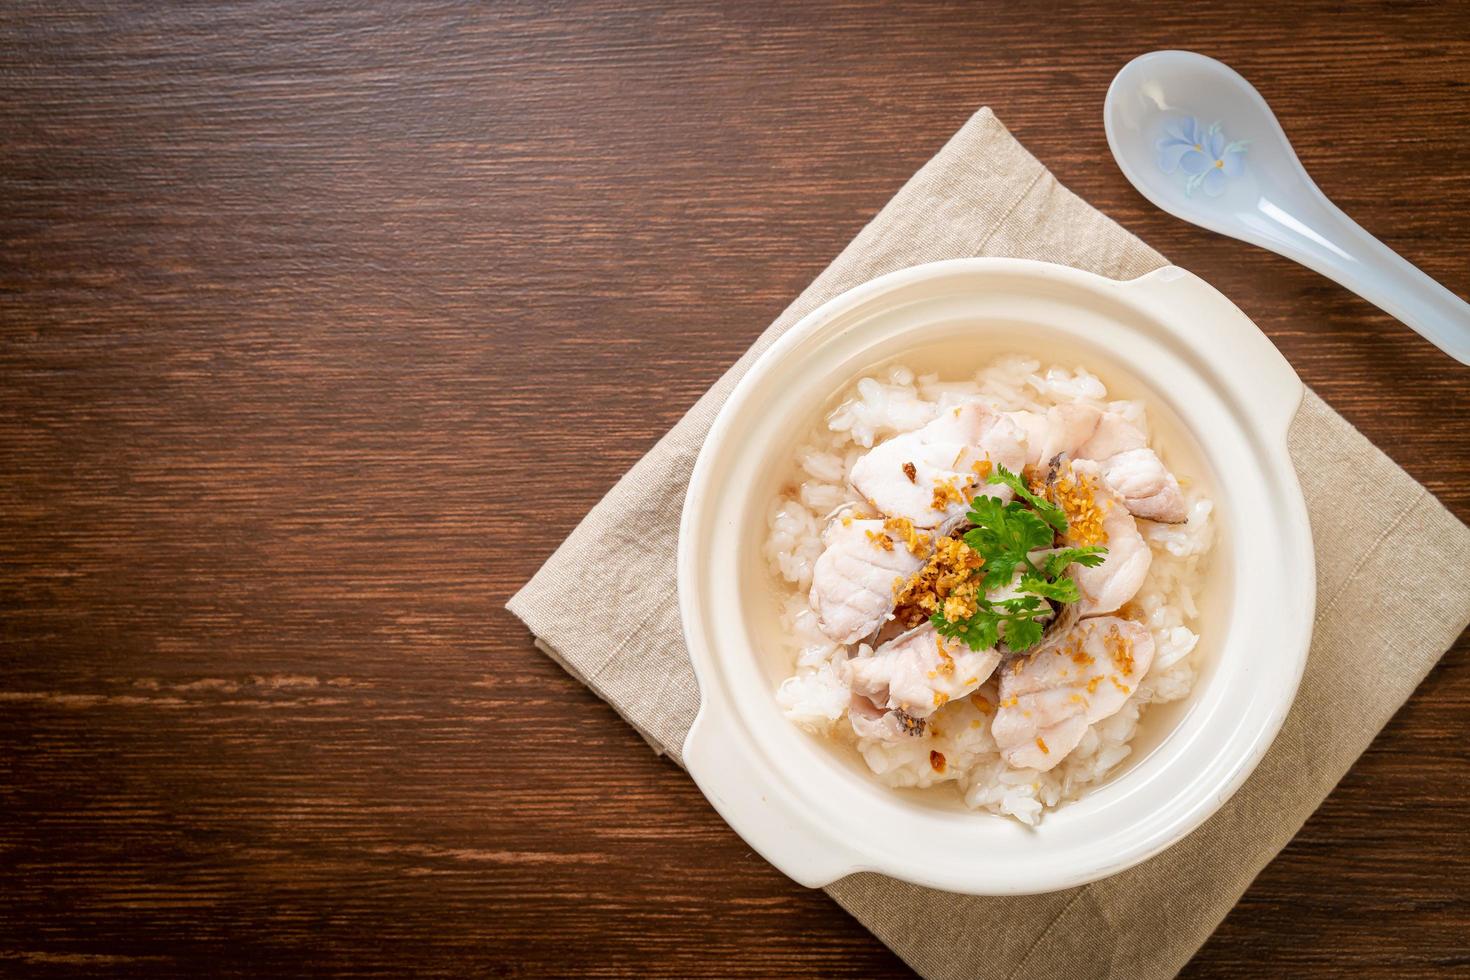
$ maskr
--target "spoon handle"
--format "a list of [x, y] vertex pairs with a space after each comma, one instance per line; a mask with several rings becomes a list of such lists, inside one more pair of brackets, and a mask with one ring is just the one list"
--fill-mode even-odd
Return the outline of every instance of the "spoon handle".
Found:
[[1257, 204], [1257, 230], [1263, 245], [1326, 276], [1400, 320], [1463, 364], [1470, 364], [1470, 305], [1362, 228], [1323, 196], [1312, 202], [1293, 201], [1291, 211], [1263, 197]]

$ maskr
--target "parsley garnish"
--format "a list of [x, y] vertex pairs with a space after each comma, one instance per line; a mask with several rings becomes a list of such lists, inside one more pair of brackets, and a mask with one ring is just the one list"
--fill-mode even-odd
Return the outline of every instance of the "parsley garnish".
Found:
[[1021, 477], [998, 465], [987, 482], [1012, 487], [1018, 499], [1004, 505], [991, 496], [974, 497], [967, 518], [974, 527], [963, 535], [963, 541], [985, 561], [975, 574], [982, 576], [981, 588], [988, 591], [1011, 584], [1019, 568], [1021, 577], [1016, 582], [1017, 596], [994, 601], [980, 596], [974, 614], [952, 622], [940, 610], [930, 618], [939, 634], [964, 641], [972, 650], [991, 649], [1003, 641], [1012, 652], [1022, 652], [1039, 642], [1045, 626], [1036, 618], [1051, 610], [1047, 600], [1065, 604], [1081, 600], [1076, 582], [1064, 574], [1071, 564], [1094, 567], [1102, 562], [1107, 549], [1095, 546], [1061, 548], [1043, 557], [1039, 568], [1029, 554], [1052, 547], [1056, 536], [1066, 534], [1068, 525], [1064, 509], [1032, 492]]
[[997, 465], [987, 479], [988, 484], [1002, 484], [1010, 487], [1018, 497], [1030, 503], [1043, 520], [1059, 534], [1065, 534], [1068, 528], [1068, 521], [1063, 508], [1032, 492], [1023, 478], [1001, 465]]
[[1032, 596], [1019, 596], [1014, 598], [993, 602], [982, 600], [975, 614], [965, 620], [953, 621], [945, 619], [942, 613], [935, 613], [930, 620], [941, 635], [962, 640], [973, 650], [993, 649], [1003, 637], [1012, 650], [1028, 648], [1040, 639], [1044, 626], [1033, 618], [1043, 611], [1043, 599]]
[[975, 527], [963, 536], [964, 542], [984, 559], [984, 587], [988, 590], [1010, 583], [1018, 564], [1029, 564], [1027, 553], [1051, 546], [1054, 536], [1052, 528], [1034, 513], [1018, 503], [1003, 504], [991, 496], [978, 496], [972, 502], [968, 518]]
[[1018, 583], [1020, 591], [1065, 603], [1079, 601], [1080, 595], [1076, 582], [1070, 578], [1062, 577], [1053, 580], [1031, 571], [1024, 571]]
[[1103, 562], [1108, 549], [1098, 546], [1084, 546], [1060, 549], [1047, 556], [1043, 567], [1048, 577], [1055, 578], [1062, 574], [1069, 565], [1074, 563], [1087, 567], [1096, 567]]

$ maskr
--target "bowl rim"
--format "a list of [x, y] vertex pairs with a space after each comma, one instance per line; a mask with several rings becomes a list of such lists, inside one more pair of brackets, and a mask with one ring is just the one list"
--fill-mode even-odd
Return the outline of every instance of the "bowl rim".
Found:
[[[968, 258], [934, 262], [897, 270], [848, 290], [806, 314], [771, 344], [738, 382], [717, 415], [696, 461], [681, 515], [677, 569], [681, 622], [700, 692], [700, 709], [683, 745], [684, 763], [703, 792], [736, 832], [782, 871], [806, 886], [819, 886], [858, 871], [874, 871], [922, 885], [971, 894], [1019, 894], [1059, 890], [1116, 874], [1175, 844], [1220, 808], [1254, 770], [1283, 725], [1305, 668], [1316, 598], [1314, 558], [1305, 504], [1286, 445], [1286, 432], [1305, 390], [1285, 359], [1246, 316], [1217, 291], [1186, 271], [1170, 265], [1133, 280], [1117, 281], [1069, 267], [1026, 259]], [[725, 671], [706, 638], [707, 622], [699, 597], [701, 568], [693, 529], [710, 519], [703, 511], [714, 467], [732, 428], [753, 408], [748, 402], [764, 377], [797, 348], [836, 320], [908, 288], [955, 277], [1034, 279], [1040, 288], [1062, 287], [1105, 296], [1165, 325], [1180, 318], [1168, 303], [1188, 294], [1196, 320], [1201, 308], [1220, 332], [1170, 326], [1170, 339], [1201, 363], [1221, 359], [1233, 372], [1249, 371], [1261, 399], [1249, 409], [1249, 421], [1258, 428], [1255, 451], [1270, 463], [1269, 472], [1286, 489], [1280, 502], [1297, 570], [1305, 576], [1300, 588], [1305, 607], [1276, 651], [1290, 662], [1286, 681], [1223, 777], [1209, 788], [1186, 786], [1196, 798], [1188, 810], [1152, 827], [1120, 855], [1074, 867], [1044, 867], [1026, 878], [985, 879], [947, 867], [923, 867], [858, 842], [839, 840], [819, 824], [799, 780], [756, 744]], [[1241, 385], [1216, 370], [1215, 381], [1238, 396]]]

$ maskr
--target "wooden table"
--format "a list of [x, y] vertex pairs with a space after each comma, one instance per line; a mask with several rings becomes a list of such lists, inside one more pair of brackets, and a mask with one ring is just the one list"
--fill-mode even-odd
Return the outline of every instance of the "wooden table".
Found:
[[[1462, 517], [1470, 517], [1470, 375], [1395, 321], [1302, 267], [1166, 218], [1136, 195], [1109, 160], [1099, 117], [1108, 79], [1133, 54], [1176, 45], [1223, 57], [1261, 87], [1323, 189], [1364, 224], [1452, 289], [1470, 291], [1470, 5], [1019, 4], [743, 3], [704, 7], [621, 0], [590, 4], [262, 3], [223, 6], [45, 2], [6, 5], [0, 39], [0, 686], [0, 973], [321, 972], [647, 976], [900, 975], [904, 966], [820, 893], [798, 889], [741, 845], [685, 777], [540, 653], [502, 604], [591, 506], [977, 106], [988, 104], [1063, 182], [1235, 299], [1275, 340], [1304, 378]], [[1424, 975], [1470, 962], [1470, 835], [1465, 818], [1470, 663], [1463, 638], [1283, 855], [1267, 870], [1186, 971], [1192, 977]]]

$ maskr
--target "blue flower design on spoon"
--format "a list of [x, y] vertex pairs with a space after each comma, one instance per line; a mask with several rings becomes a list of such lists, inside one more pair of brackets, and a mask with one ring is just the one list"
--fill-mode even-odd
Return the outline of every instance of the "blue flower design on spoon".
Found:
[[1202, 188], [1209, 197], [1218, 197], [1225, 191], [1227, 180], [1244, 172], [1244, 155], [1249, 141], [1228, 142], [1218, 121], [1205, 129], [1192, 116], [1170, 120], [1165, 126], [1165, 136], [1157, 142], [1159, 168], [1166, 174], [1181, 172], [1186, 176], [1185, 189], [1187, 196]]

